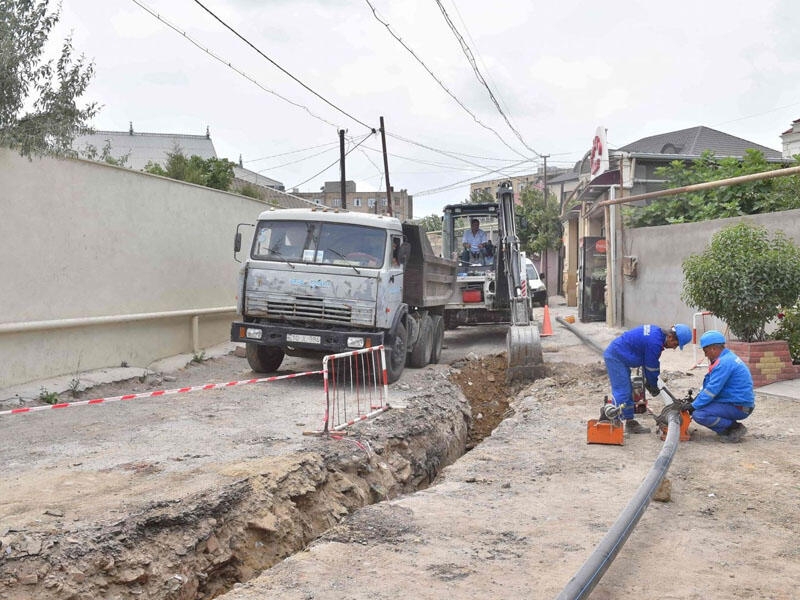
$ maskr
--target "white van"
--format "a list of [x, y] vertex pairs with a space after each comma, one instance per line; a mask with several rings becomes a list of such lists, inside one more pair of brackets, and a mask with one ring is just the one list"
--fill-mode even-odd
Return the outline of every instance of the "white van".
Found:
[[531, 260], [526, 258], [525, 260], [526, 276], [528, 288], [528, 293], [531, 297], [534, 305], [544, 306], [547, 302], [547, 292], [545, 284], [540, 278], [535, 266]]

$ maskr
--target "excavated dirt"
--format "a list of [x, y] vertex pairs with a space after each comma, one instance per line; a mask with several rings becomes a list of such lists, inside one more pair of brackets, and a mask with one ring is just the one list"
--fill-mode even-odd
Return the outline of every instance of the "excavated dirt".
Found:
[[[237, 583], [244, 582], [302, 548], [358, 508], [428, 487], [442, 469], [464, 453], [467, 443], [474, 445], [502, 419], [507, 406], [506, 392], [492, 391], [494, 379], [502, 381], [503, 357], [466, 362], [452, 371], [454, 380], [465, 377], [475, 385], [464, 384], [473, 392], [481, 390], [472, 409], [448, 380], [434, 370], [419, 373], [425, 382], [405, 400], [403, 410], [390, 410], [379, 419], [359, 425], [357, 434], [305, 439], [302, 450], [285, 456], [225, 463], [220, 470], [228, 481], [216, 488], [197, 493], [146, 502], [126, 514], [118, 509], [75, 517], [69, 504], [49, 497], [43, 512], [37, 521], [0, 528], [0, 599], [117, 598], [209, 599], [217, 597]], [[175, 388], [208, 380], [214, 371], [225, 371], [236, 359], [231, 356], [190, 365], [175, 376]], [[119, 463], [99, 469], [106, 477], [121, 471], [134, 477], [132, 482], [163, 475], [163, 463], [154, 459]], [[149, 383], [143, 378], [92, 388], [93, 397], [157, 388], [162, 382], [160, 377]], [[73, 400], [71, 393], [63, 393], [61, 401]], [[136, 495], [135, 482], [125, 494]], [[106, 501], [97, 497], [98, 510]], [[481, 416], [471, 421], [472, 412]], [[482, 370], [490, 364], [492, 373]]]
[[[294, 409], [315, 387], [296, 380], [266, 398], [232, 388], [203, 400], [189, 399], [133, 406], [97, 413], [75, 412], [73, 421], [3, 420], [2, 452], [7, 465], [0, 486], [0, 598], [57, 600], [90, 598], [206, 600], [224, 595], [226, 600], [297, 599], [555, 597], [597, 543], [639, 485], [661, 446], [656, 435], [632, 436], [621, 446], [586, 445], [586, 420], [595, 417], [608, 385], [600, 359], [561, 329], [544, 343], [547, 377], [514, 389], [504, 385], [503, 331], [480, 330], [486, 345], [462, 358], [452, 356], [461, 336], [475, 349], [475, 330], [448, 332], [452, 364], [407, 371], [392, 391], [393, 409], [337, 438], [302, 437], [310, 419]], [[720, 445], [709, 431], [693, 425], [691, 442], [682, 443], [669, 472], [671, 500], [652, 504], [592, 598], [794, 598], [800, 567], [798, 559], [796, 423], [800, 416], [799, 402], [761, 395], [743, 445]], [[177, 371], [172, 387], [246, 378], [242, 360], [229, 355]], [[664, 352], [664, 376], [677, 395], [699, 388], [702, 372], [690, 369], [690, 353]], [[101, 396], [140, 390], [158, 384], [134, 381], [103, 386]], [[283, 418], [287, 433], [265, 432], [263, 422]], [[592, 333], [601, 344], [615, 333], [597, 328]], [[148, 429], [165, 435], [141, 441]], [[126, 438], [127, 430], [138, 430], [140, 437]]]

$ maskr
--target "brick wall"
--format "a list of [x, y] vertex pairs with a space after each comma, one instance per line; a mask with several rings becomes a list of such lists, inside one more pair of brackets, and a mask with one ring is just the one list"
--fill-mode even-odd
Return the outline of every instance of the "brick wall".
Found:
[[779, 381], [795, 379], [799, 374], [796, 366], [792, 362], [787, 342], [782, 340], [769, 341], [749, 343], [737, 341], [730, 341], [725, 345], [743, 360], [749, 367], [755, 387], [759, 387]]

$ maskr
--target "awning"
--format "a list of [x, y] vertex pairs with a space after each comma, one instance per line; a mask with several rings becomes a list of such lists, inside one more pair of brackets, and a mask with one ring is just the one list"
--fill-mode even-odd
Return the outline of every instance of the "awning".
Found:
[[607, 171], [594, 178], [581, 193], [578, 198], [578, 202], [594, 202], [599, 197], [606, 192], [610, 186], [616, 185], [620, 185], [620, 169]]

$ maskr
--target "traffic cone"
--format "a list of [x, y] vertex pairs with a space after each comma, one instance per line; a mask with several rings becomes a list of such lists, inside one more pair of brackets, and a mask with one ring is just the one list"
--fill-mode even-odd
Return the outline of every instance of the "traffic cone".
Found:
[[542, 330], [539, 337], [553, 336], [553, 332], [550, 319], [549, 307], [546, 303], [544, 307], [544, 312]]

